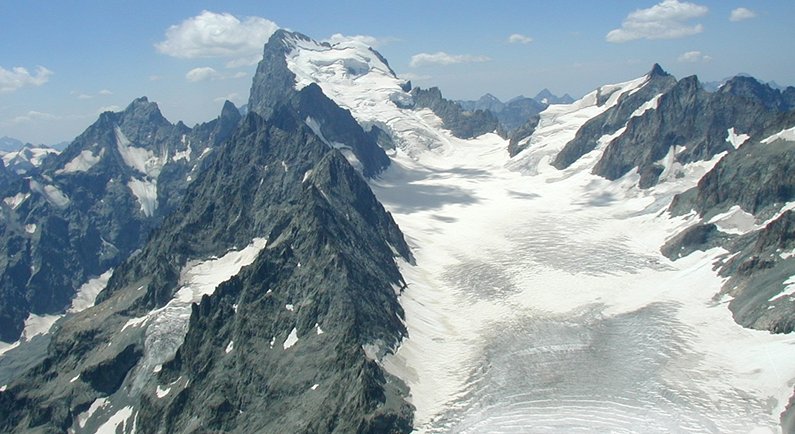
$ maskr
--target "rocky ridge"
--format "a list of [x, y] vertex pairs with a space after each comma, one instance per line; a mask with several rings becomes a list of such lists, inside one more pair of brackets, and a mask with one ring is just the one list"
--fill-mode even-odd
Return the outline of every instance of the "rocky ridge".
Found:
[[210, 157], [210, 151], [227, 137], [241, 117], [229, 103], [218, 119], [191, 129], [181, 123], [173, 125], [164, 118], [155, 104], [142, 97], [134, 101], [121, 113], [106, 112], [59, 155], [48, 157], [36, 171], [5, 186], [0, 233], [4, 240], [0, 262], [0, 340], [12, 342], [18, 339], [29, 314], [58, 314], [68, 308], [78, 288], [88, 280], [119, 264], [145, 241], [148, 234], [181, 199], [186, 187]]

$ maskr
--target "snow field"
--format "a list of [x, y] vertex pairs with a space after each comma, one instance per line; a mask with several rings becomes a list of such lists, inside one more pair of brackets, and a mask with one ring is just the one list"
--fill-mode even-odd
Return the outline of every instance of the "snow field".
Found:
[[[674, 194], [693, 186], [719, 159], [674, 168], [685, 176], [665, 178], [654, 190], [638, 190], [636, 172], [612, 183], [589, 173], [611, 137], [603, 138], [599, 147], [563, 172], [553, 168], [548, 163], [584, 122], [604, 109], [593, 105], [595, 94], [569, 106], [552, 106], [545, 112], [528, 149], [509, 162], [504, 141], [491, 134], [467, 142], [448, 137], [452, 144], [443, 154], [429, 151], [417, 157], [398, 151], [391, 168], [370, 184], [397, 221], [412, 249], [418, 265], [401, 264], [401, 271], [409, 286], [401, 298], [410, 337], [382, 364], [410, 386], [417, 432], [570, 432], [576, 430], [612, 432], [777, 432], [779, 416], [793, 390], [795, 337], [745, 329], [735, 323], [725, 303], [713, 300], [723, 282], [713, 271], [713, 263], [726, 253], [720, 249], [696, 253], [672, 263], [658, 252], [667, 239], [697, 220], [693, 215], [672, 219], [664, 212]], [[749, 228], [739, 213], [736, 221], [720, 216], [723, 227]], [[634, 92], [643, 82], [638, 80], [617, 86], [622, 92]]]

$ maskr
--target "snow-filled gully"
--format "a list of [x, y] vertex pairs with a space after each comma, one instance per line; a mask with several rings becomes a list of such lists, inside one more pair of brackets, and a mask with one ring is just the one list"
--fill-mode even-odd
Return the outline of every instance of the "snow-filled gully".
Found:
[[390, 168], [371, 186], [398, 222], [415, 254], [416, 266], [402, 264], [401, 270], [409, 285], [401, 298], [410, 335], [395, 354], [384, 361], [385, 367], [410, 385], [417, 432], [495, 433], [510, 432], [775, 432], [795, 378], [795, 338], [742, 328], [734, 322], [724, 301], [712, 300], [723, 281], [712, 271], [714, 261], [725, 252], [716, 249], [671, 262], [658, 252], [665, 239], [692, 221], [672, 218], [663, 212], [673, 194], [697, 180], [715, 161], [683, 169], [689, 174], [648, 192], [636, 189], [636, 174], [612, 183], [589, 174], [599, 148], [566, 171], [558, 171], [547, 164], [554, 153], [538, 145], [539, 155], [519, 155], [511, 166], [536, 165], [523, 172], [507, 169], [505, 142], [493, 135], [456, 143], [444, 152], [428, 152], [415, 161], [398, 152]]

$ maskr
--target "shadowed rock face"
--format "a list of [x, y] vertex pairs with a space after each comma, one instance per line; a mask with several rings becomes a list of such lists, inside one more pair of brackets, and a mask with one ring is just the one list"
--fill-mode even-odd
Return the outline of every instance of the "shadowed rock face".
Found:
[[425, 90], [417, 88], [412, 89], [411, 94], [414, 100], [415, 108], [430, 108], [443, 122], [443, 127], [451, 131], [454, 136], [465, 139], [479, 136], [483, 134], [496, 131], [498, 127], [497, 118], [489, 111], [480, 110], [466, 111], [457, 103], [443, 98], [440, 90], [435, 87]]
[[615, 106], [585, 123], [577, 132], [575, 138], [565, 146], [552, 163], [555, 168], [562, 169], [568, 167], [584, 155], [596, 148], [599, 139], [605, 135], [613, 134], [628, 123], [633, 113], [649, 100], [672, 89], [676, 82], [675, 78], [663, 70], [659, 65], [655, 64], [651, 71], [647, 74], [648, 80], [638, 91], [623, 95]]
[[663, 168], [658, 163], [672, 148], [677, 149], [675, 160], [681, 164], [708, 159], [724, 151], [732, 151], [733, 147], [727, 140], [727, 131], [732, 127], [737, 134], [747, 134], [753, 138], [780, 123], [780, 117], [795, 108], [788, 93], [782, 93], [747, 77], [735, 77], [714, 94], [704, 91], [696, 77], [692, 76], [681, 80], [659, 97], [657, 109], [647, 111], [641, 116], [629, 119], [626, 131], [608, 145], [602, 157], [592, 170], [596, 174], [615, 181], [636, 167], [641, 175], [640, 188], [648, 188], [655, 185]]
[[787, 297], [777, 297], [786, 287], [785, 283], [795, 272], [795, 261], [788, 255], [795, 247], [792, 228], [793, 214], [787, 211], [776, 217], [783, 206], [795, 198], [795, 142], [781, 139], [763, 143], [765, 138], [795, 124], [795, 113], [787, 112], [773, 118], [769, 127], [721, 159], [699, 182], [697, 186], [675, 197], [669, 209], [673, 215], [682, 215], [694, 210], [706, 221], [735, 206], [752, 215], [758, 225], [776, 216], [767, 226], [740, 236], [726, 234], [711, 229], [715, 225], [697, 225], [682, 232], [662, 249], [670, 258], [721, 245], [733, 255], [719, 265], [721, 274], [729, 279], [720, 293], [734, 297], [729, 305], [737, 322], [743, 326], [781, 333], [791, 332], [795, 327], [795, 307]]
[[311, 84], [300, 91], [295, 91], [295, 76], [288, 68], [285, 56], [295, 48], [292, 41], [297, 40], [309, 40], [305, 35], [279, 30], [270, 39], [264, 48], [263, 57], [258, 66], [251, 88], [248, 109], [268, 120], [273, 114], [281, 106], [290, 106], [299, 118], [305, 121], [309, 118], [317, 122], [320, 133], [331, 143], [339, 143], [350, 149], [362, 166], [361, 170], [364, 176], [373, 177], [389, 166], [389, 159], [384, 151], [378, 144], [378, 137], [364, 132], [348, 110], [342, 109], [326, 96], [317, 84]]
[[[399, 228], [375, 198], [363, 178], [338, 151], [330, 148], [308, 127], [290, 102], [271, 111], [268, 121], [251, 112], [218, 151], [218, 156], [188, 188], [179, 207], [155, 230], [141, 250], [118, 267], [95, 307], [65, 320], [54, 336], [45, 360], [3, 392], [0, 430], [60, 432], [70, 427], [80, 429], [77, 416], [100, 397], [110, 402], [93, 419], [83, 420], [85, 431], [95, 428], [110, 415], [130, 407], [138, 432], [410, 432], [413, 410], [405, 401], [407, 391], [400, 381], [387, 375], [375, 360], [397, 345], [406, 332], [397, 295], [404, 284], [395, 263], [395, 255], [412, 260]], [[192, 308], [185, 330], [158, 335], [152, 327], [166, 327], [170, 323], [153, 321], [121, 330], [127, 322], [166, 306], [180, 288], [180, 271], [192, 260], [200, 260], [241, 248], [259, 236], [269, 241], [253, 262]], [[160, 340], [178, 338], [184, 333], [184, 342], [177, 341], [176, 354], [155, 372], [145, 362], [166, 343]], [[318, 89], [308, 87], [296, 93], [296, 100], [311, 99]]]
[[19, 203], [0, 209], [0, 306], [0, 340], [12, 342], [18, 339], [28, 314], [53, 314], [63, 312], [68, 306], [77, 288], [88, 280], [117, 265], [142, 244], [151, 230], [180, 202], [192, 175], [201, 170], [212, 157], [203, 151], [215, 148], [227, 138], [240, 120], [240, 115], [231, 103], [226, 104], [219, 118], [191, 129], [180, 123], [173, 125], [163, 117], [157, 106], [144, 97], [135, 100], [121, 113], [106, 112], [59, 155], [47, 158], [40, 169], [30, 172], [28, 178], [10, 178], [0, 184], [4, 198], [21, 198]]

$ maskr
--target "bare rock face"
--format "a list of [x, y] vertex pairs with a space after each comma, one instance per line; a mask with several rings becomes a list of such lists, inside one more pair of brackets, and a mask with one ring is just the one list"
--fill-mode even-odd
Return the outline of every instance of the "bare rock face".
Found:
[[163, 117], [157, 105], [144, 97], [135, 100], [121, 113], [106, 112], [60, 154], [48, 157], [39, 168], [30, 171], [25, 178], [13, 176], [0, 184], [7, 206], [0, 208], [0, 309], [0, 340], [10, 343], [18, 339], [28, 314], [58, 314], [68, 308], [77, 288], [88, 280], [119, 264], [145, 241], [151, 230], [181, 201], [188, 184], [211, 158], [211, 151], [227, 138], [240, 120], [240, 113], [228, 102], [219, 118], [191, 129], [181, 123], [172, 124]]
[[618, 179], [636, 167], [641, 176], [640, 183], [641, 188], [648, 188], [657, 184], [662, 168], [658, 162], [674, 148], [676, 161], [683, 164], [691, 162], [710, 159], [719, 153], [734, 151], [733, 147], [727, 140], [727, 131], [732, 128], [737, 133], [756, 137], [782, 122], [780, 118], [795, 108], [788, 93], [782, 93], [747, 77], [735, 77], [714, 94], [704, 91], [696, 76], [682, 79], [660, 96], [655, 110], [647, 110], [643, 115], [630, 119], [625, 132], [610, 142], [600, 160], [594, 167], [594, 173], [611, 180]]
[[[119, 264], [95, 307], [62, 320], [42, 360], [0, 393], [0, 430], [15, 432], [63, 432], [69, 429], [91, 432], [114, 415], [127, 415], [120, 431], [157, 432], [411, 432], [413, 409], [406, 401], [408, 391], [401, 381], [387, 374], [377, 361], [394, 348], [406, 334], [397, 297], [405, 284], [396, 265], [396, 256], [411, 262], [411, 254], [397, 225], [374, 196], [362, 176], [339, 150], [328, 146], [326, 132], [321, 137], [305, 120], [306, 110], [333, 123], [334, 115], [344, 122], [347, 112], [324, 107], [329, 101], [316, 86], [307, 86], [260, 116], [264, 105], [253, 102], [251, 111], [216, 149], [217, 154], [187, 187], [181, 200], [151, 233], [138, 252]], [[256, 239], [268, 239], [249, 264], [181, 314], [169, 314], [185, 288], [186, 268], [238, 251]], [[363, 132], [359, 129], [332, 133], [357, 137]], [[151, 360], [165, 360], [152, 366]]]

